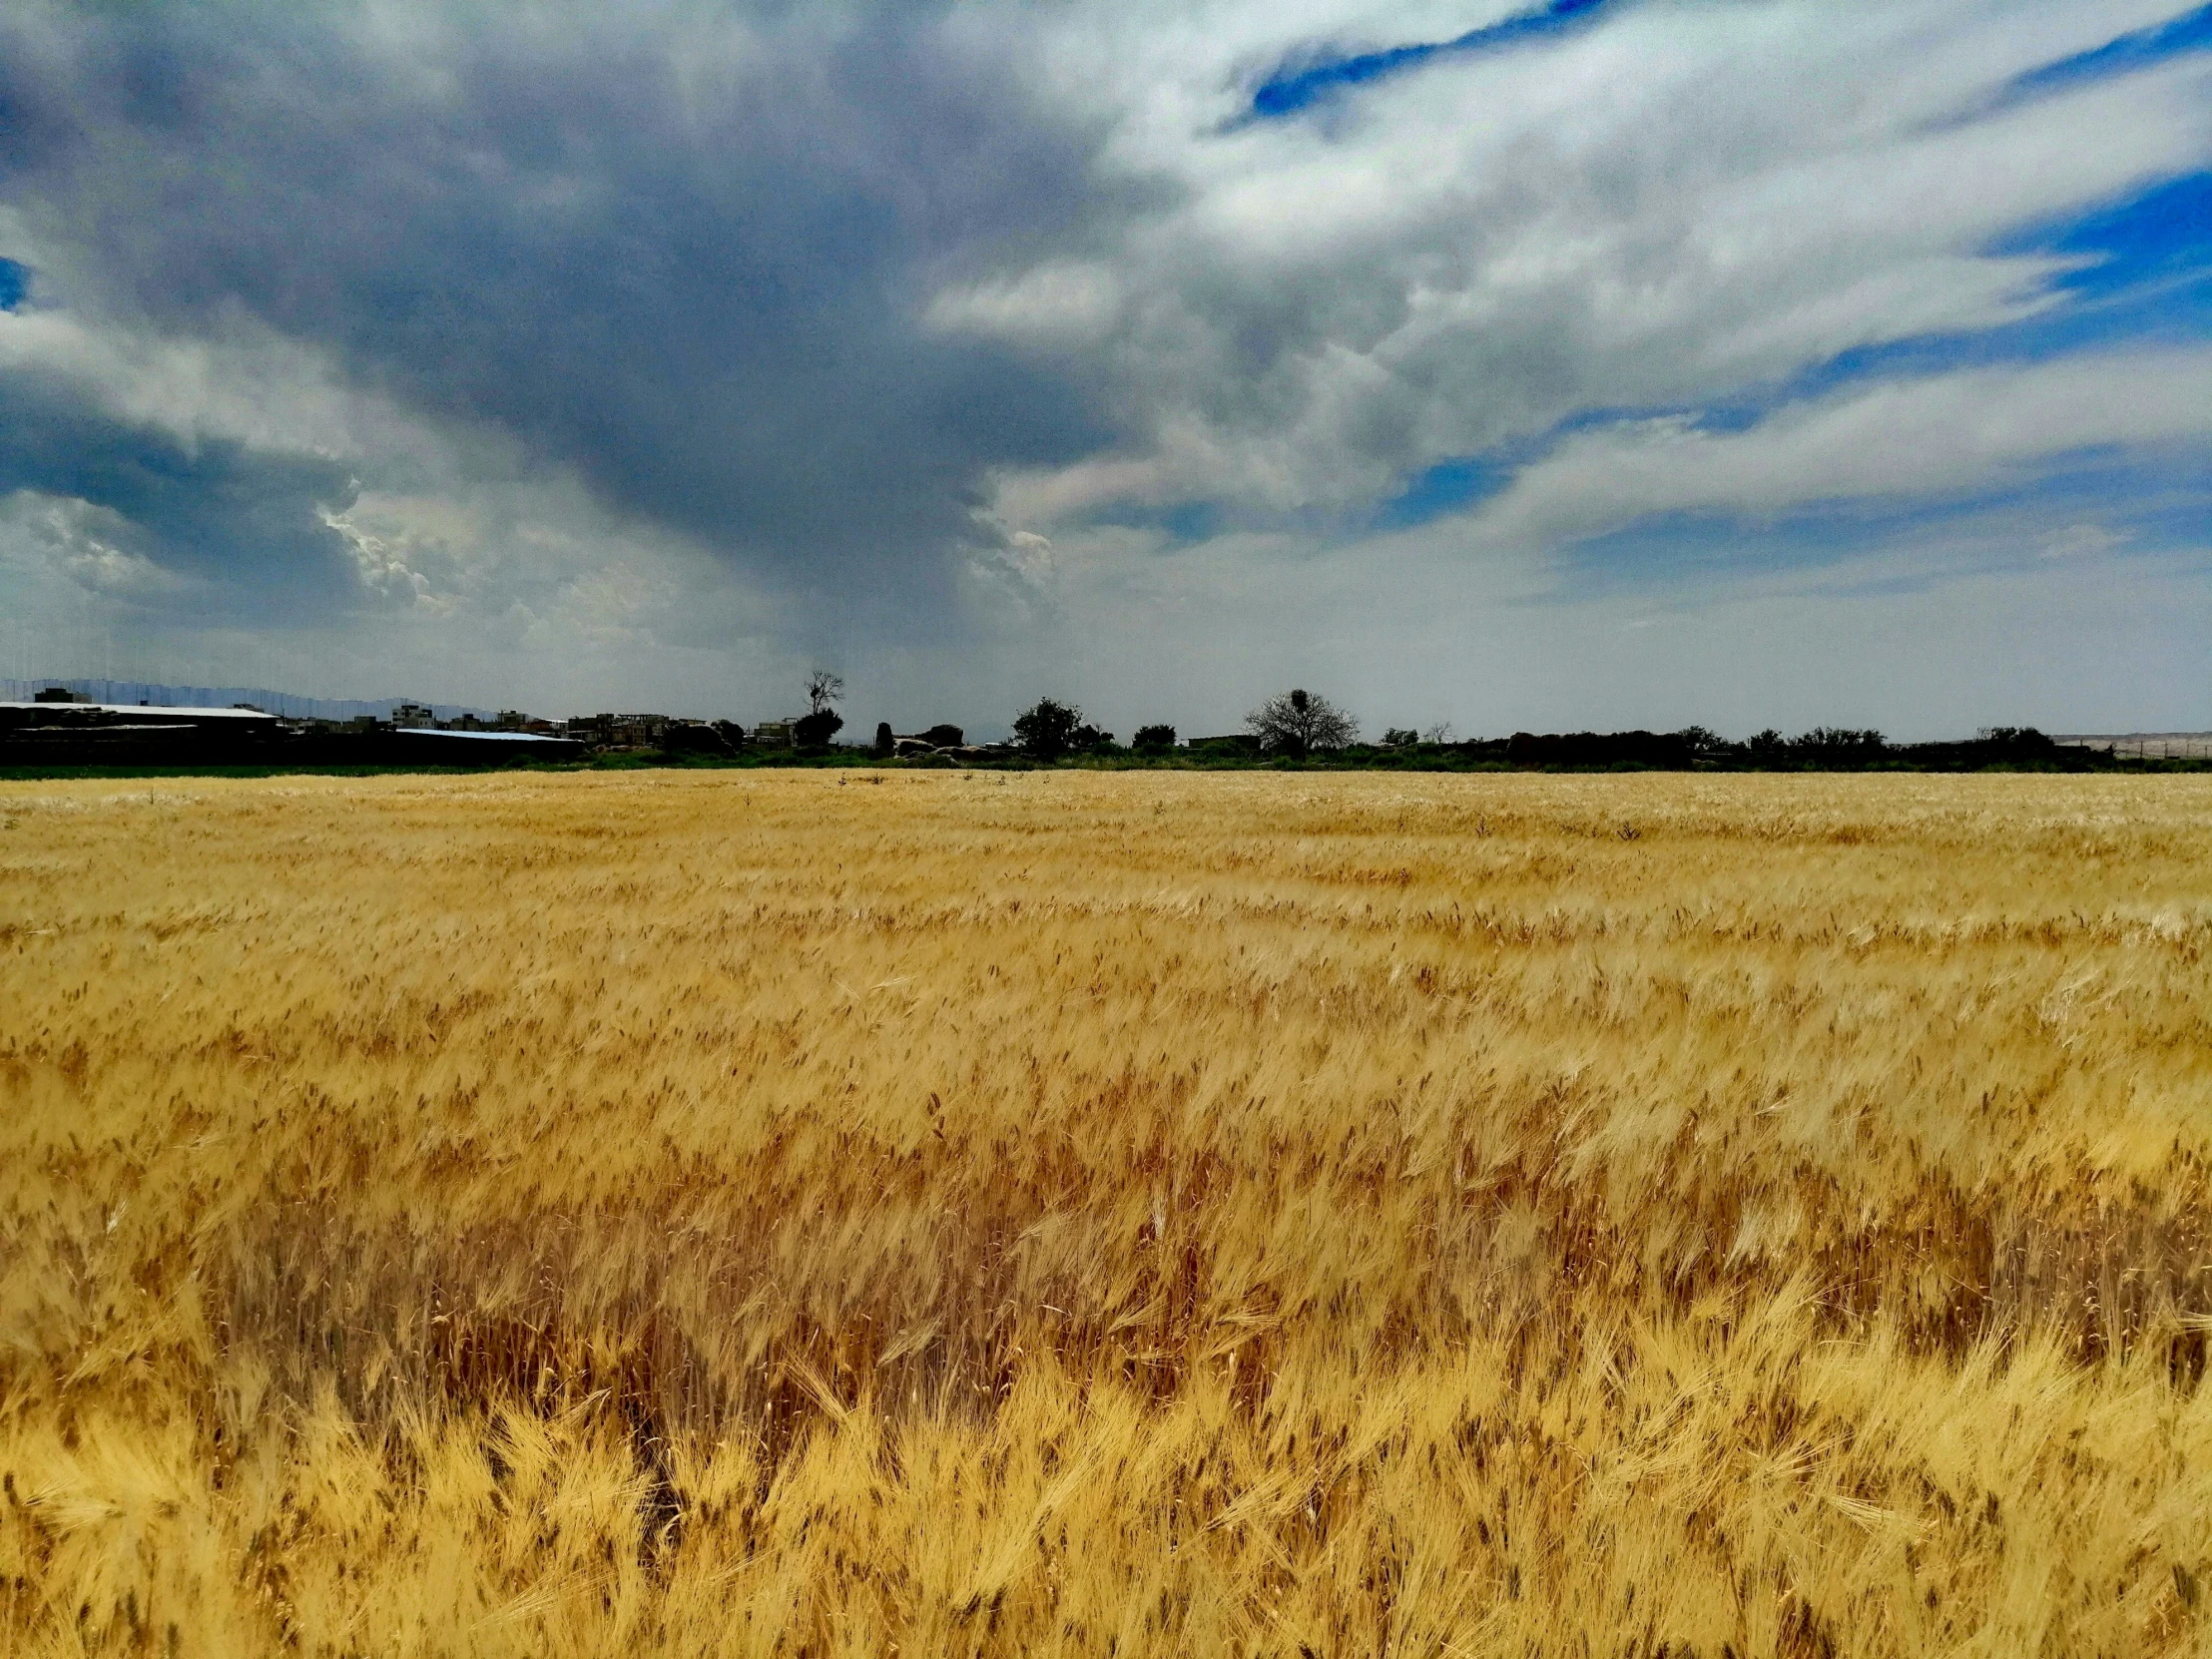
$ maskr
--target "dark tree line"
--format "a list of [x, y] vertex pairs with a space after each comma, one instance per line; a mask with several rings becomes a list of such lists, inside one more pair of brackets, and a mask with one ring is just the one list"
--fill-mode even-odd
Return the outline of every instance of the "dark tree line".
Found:
[[[1791, 738], [1770, 727], [1736, 743], [1701, 725], [1668, 732], [1517, 734], [1505, 739], [1460, 741], [1443, 723], [1419, 732], [1409, 727], [1387, 727], [1377, 744], [1362, 747], [1358, 719], [1323, 695], [1296, 688], [1267, 699], [1246, 717], [1245, 732], [1232, 738], [1192, 739], [1189, 754], [1234, 760], [1237, 756], [1297, 760], [1326, 757], [1356, 765], [1482, 766], [1567, 769], [1856, 770], [1887, 767], [1955, 770], [1984, 766], [2032, 766], [2080, 770], [2114, 760], [2084, 749], [2062, 747], [2032, 727], [1985, 728], [1969, 741], [1895, 745], [1879, 730], [1820, 726]], [[1178, 748], [1178, 729], [1168, 724], [1141, 725], [1124, 751], [1074, 703], [1046, 696], [1014, 718], [1009, 749], [1037, 765], [1114, 754], [1161, 757]], [[819, 669], [808, 678], [810, 712], [794, 732], [801, 746], [821, 750], [843, 724], [833, 705], [844, 691], [840, 676]], [[938, 724], [918, 740], [934, 751], [961, 747], [958, 727]], [[882, 758], [909, 751], [886, 723], [876, 726], [873, 753]]]

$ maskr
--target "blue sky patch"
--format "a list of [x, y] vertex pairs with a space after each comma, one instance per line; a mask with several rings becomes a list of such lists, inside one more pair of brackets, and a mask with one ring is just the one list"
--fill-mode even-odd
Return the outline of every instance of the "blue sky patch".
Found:
[[13, 311], [22, 303], [28, 292], [31, 274], [29, 268], [15, 261], [0, 258], [0, 310]]
[[2181, 54], [2212, 49], [2212, 5], [2204, 5], [2164, 23], [2122, 35], [2100, 47], [2053, 62], [2017, 77], [2007, 90], [2007, 100], [2138, 71]]
[[2201, 311], [2207, 304], [2202, 282], [2212, 271], [2212, 173], [2199, 173], [2156, 186], [2144, 194], [2082, 217], [2043, 244], [2050, 252], [2093, 257], [2097, 262], [2060, 278], [2060, 285], [2085, 295], [2104, 297], [2146, 283], [2170, 284], [2177, 278], [2196, 282], [2194, 305]]
[[1284, 61], [1252, 95], [1251, 116], [1256, 119], [1282, 118], [1304, 110], [1343, 88], [1370, 83], [1415, 67], [1437, 57], [1462, 55], [1563, 33], [1586, 24], [1616, 0], [1551, 0], [1537, 9], [1442, 42], [1412, 44], [1353, 55], [1309, 55]]
[[1411, 528], [1435, 518], [1462, 511], [1509, 484], [1515, 468], [1503, 455], [1494, 454], [1450, 459], [1433, 464], [1413, 476], [1397, 494], [1382, 505], [1377, 516], [1377, 527], [1385, 530]]

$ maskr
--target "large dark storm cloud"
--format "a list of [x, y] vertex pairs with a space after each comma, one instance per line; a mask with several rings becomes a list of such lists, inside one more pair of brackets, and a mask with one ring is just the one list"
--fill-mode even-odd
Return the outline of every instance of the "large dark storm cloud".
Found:
[[322, 519], [351, 502], [355, 487], [346, 467], [311, 456], [261, 451], [231, 439], [186, 440], [157, 424], [126, 421], [88, 404], [73, 387], [32, 372], [0, 376], [0, 499], [22, 489], [102, 508], [111, 550], [184, 579], [159, 593], [171, 615], [222, 614], [246, 599], [256, 620], [296, 621], [348, 603], [356, 570], [343, 541]]
[[1082, 238], [1071, 215], [1112, 215], [1113, 198], [1083, 185], [1092, 137], [1043, 119], [971, 35], [962, 45], [928, 7], [849, 11], [557, 8], [426, 18], [355, 9], [116, 6], [89, 13], [17, 8], [0, 28], [0, 187], [41, 243], [69, 251], [65, 274], [39, 273], [33, 292], [64, 306], [190, 333], [246, 315], [336, 354], [350, 377], [429, 417], [502, 429], [535, 461], [574, 468], [613, 509], [680, 530], [815, 588], [865, 578], [926, 586], [938, 554], [965, 534], [984, 468], [1068, 461], [1101, 441], [1100, 423], [1080, 387], [996, 342], [931, 334], [916, 319], [929, 286], [1035, 244]]

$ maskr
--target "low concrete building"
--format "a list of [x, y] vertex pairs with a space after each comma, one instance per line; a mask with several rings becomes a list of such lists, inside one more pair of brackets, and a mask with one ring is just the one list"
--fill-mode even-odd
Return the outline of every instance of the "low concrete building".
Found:
[[186, 766], [198, 764], [255, 764], [281, 746], [287, 728], [273, 716], [255, 710], [98, 704], [73, 696], [67, 699], [0, 703], [0, 765], [49, 766]]
[[2121, 734], [2063, 734], [2054, 736], [2051, 741], [2056, 745], [2110, 751], [2114, 756], [2144, 759], [2212, 759], [2212, 732], [2138, 732]]

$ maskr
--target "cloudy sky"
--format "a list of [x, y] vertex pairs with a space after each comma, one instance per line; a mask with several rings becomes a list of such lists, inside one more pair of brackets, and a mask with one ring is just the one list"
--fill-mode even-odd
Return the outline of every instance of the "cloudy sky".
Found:
[[790, 711], [812, 663], [845, 673], [852, 720], [996, 728], [1041, 693], [1078, 700], [1110, 726], [1229, 730], [1261, 696], [1295, 682], [1331, 693], [1376, 729], [1449, 721], [1464, 735], [1600, 727], [1875, 725], [1911, 737], [2023, 721], [2056, 730], [2212, 728], [2212, 9], [2152, 0], [1069, 0], [1017, 3], [90, 4], [0, 3], [0, 672], [276, 685], [298, 693], [766, 717]]

